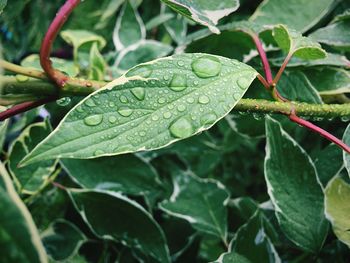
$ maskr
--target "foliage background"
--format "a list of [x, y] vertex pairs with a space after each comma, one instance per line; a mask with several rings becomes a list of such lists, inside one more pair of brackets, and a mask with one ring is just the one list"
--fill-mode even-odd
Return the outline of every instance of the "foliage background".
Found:
[[[348, 158], [334, 145], [291, 122], [284, 116], [269, 116], [233, 111], [208, 131], [155, 151], [86, 160], [68, 159], [45, 161], [22, 168], [17, 166], [21, 159], [44, 139], [81, 97], [63, 99], [1, 123], [2, 159], [6, 167], [1, 166], [0, 197], [0, 258], [2, 262], [45, 262], [47, 255], [50, 261], [81, 262], [348, 262], [350, 238]], [[56, 66], [71, 76], [79, 76], [97, 80], [113, 80], [137, 64], [175, 53], [192, 52], [210, 53], [246, 62], [261, 72], [260, 60], [248, 35], [242, 32], [225, 30], [218, 35], [173, 11], [162, 3], [154, 0], [133, 0], [126, 3], [122, 0], [85, 1], [81, 3], [72, 14], [55, 44], [54, 53]], [[318, 41], [328, 53], [328, 59], [313, 61], [292, 59], [279, 85], [282, 94], [294, 100], [312, 103], [348, 103], [347, 94], [350, 90], [349, 60], [350, 38], [349, 1], [309, 1], [241, 0], [237, 11], [220, 20], [219, 27], [235, 21], [253, 20], [260, 25], [285, 24]], [[27, 66], [38, 67], [38, 53], [42, 39], [51, 20], [64, 1], [23, 0], [10, 0], [0, 17], [2, 52], [4, 59]], [[347, 119], [334, 118], [330, 120], [315, 117], [315, 122], [346, 141], [350, 141]], [[275, 73], [285, 56], [268, 30], [260, 35], [265, 44]], [[244, 97], [274, 100], [255, 80]]]

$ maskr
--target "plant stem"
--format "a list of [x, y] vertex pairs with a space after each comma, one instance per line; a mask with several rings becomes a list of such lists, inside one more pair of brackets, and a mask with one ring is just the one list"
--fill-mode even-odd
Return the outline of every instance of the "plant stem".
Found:
[[23, 67], [6, 61], [1, 59], [0, 60], [0, 67], [6, 70], [16, 73], [26, 76], [35, 78], [45, 80], [47, 79], [46, 74], [42, 71], [37, 70], [30, 68]]
[[317, 126], [306, 120], [300, 118], [294, 114], [291, 114], [289, 117], [292, 121], [315, 132], [319, 134], [328, 140], [336, 144], [340, 147], [345, 151], [350, 154], [350, 147], [348, 146], [343, 142], [342, 141], [323, 129]]
[[2, 121], [13, 116], [24, 112], [42, 105], [53, 101], [57, 99], [57, 97], [55, 96], [53, 97], [49, 97], [41, 99], [34, 101], [25, 102], [20, 104], [18, 104], [2, 112], [0, 112], [0, 121]]
[[50, 55], [53, 43], [59, 31], [67, 19], [70, 14], [74, 9], [80, 2], [80, 0], [67, 0], [63, 6], [61, 7], [56, 16], [50, 25], [44, 38], [42, 44], [40, 51], [40, 61], [41, 65], [48, 77], [56, 83], [59, 87], [63, 87], [69, 78], [68, 76], [64, 74], [60, 71], [53, 68], [52, 63], [50, 59]]
[[263, 67], [265, 74], [266, 80], [269, 85], [269, 86], [273, 84], [272, 74], [268, 59], [267, 58], [266, 53], [260, 40], [257, 34], [250, 34], [254, 42], [261, 59]]
[[276, 86], [285, 69], [291, 58], [293, 54], [294, 53], [288, 53], [288, 54], [285, 59], [278, 72], [273, 80], [272, 84], [273, 83]]

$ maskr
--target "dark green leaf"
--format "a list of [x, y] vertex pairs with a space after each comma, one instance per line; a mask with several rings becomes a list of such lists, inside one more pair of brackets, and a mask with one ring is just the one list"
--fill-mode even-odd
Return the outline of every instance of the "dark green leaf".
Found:
[[267, 139], [265, 165], [265, 177], [270, 197], [274, 205], [277, 218], [282, 230], [288, 238], [305, 251], [317, 252], [322, 246], [328, 231], [328, 224], [324, 217], [324, 209], [322, 189], [317, 180], [317, 172], [312, 161], [305, 151], [300, 147], [294, 139], [283, 130], [278, 122], [269, 117], [266, 120], [266, 135]]
[[[345, 167], [347, 170], [350, 177], [350, 154], [349, 154], [344, 151], [343, 152], [343, 158]], [[346, 129], [343, 135], [343, 142], [348, 145], [350, 145], [350, 124], [349, 124]]]
[[65, 260], [74, 256], [77, 252], [79, 248], [86, 240], [86, 238], [82, 232], [74, 225], [68, 221], [61, 219], [52, 223], [48, 229], [44, 231], [41, 235], [42, 241], [47, 252], [54, 260], [60, 261]]
[[69, 193], [76, 208], [84, 220], [95, 234], [102, 238], [115, 240], [123, 243], [128, 246], [138, 250], [144, 254], [150, 257], [154, 260], [162, 263], [170, 262], [168, 249], [166, 245], [166, 241], [163, 232], [157, 223], [148, 212], [143, 209], [140, 205], [124, 196], [116, 193], [104, 191], [76, 190], [70, 189]]
[[38, 233], [31, 216], [27, 209], [17, 194], [12, 184], [10, 177], [2, 163], [0, 163], [0, 211], [2, 211], [0, 214], [0, 253], [2, 262], [15, 263], [25, 263], [29, 262], [34, 263], [44, 263], [48, 261]]

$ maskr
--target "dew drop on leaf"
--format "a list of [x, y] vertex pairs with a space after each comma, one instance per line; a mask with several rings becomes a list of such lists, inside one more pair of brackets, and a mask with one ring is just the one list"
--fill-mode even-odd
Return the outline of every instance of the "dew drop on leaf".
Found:
[[160, 97], [158, 100], [159, 105], [160, 104], [164, 104], [166, 101], [167, 100], [163, 97]]
[[186, 106], [184, 105], [179, 105], [177, 108], [178, 111], [181, 112], [185, 111], [186, 110]]
[[85, 118], [84, 119], [84, 123], [89, 126], [94, 126], [98, 125], [102, 122], [103, 118], [103, 116], [101, 115], [95, 114], [97, 115], [92, 115]]
[[128, 98], [126, 96], [122, 95], [121, 94], [120, 98], [119, 98], [122, 103], [127, 103], [128, 102]]
[[221, 67], [222, 67], [221, 63], [218, 58], [211, 56], [206, 55], [199, 58], [193, 61], [191, 65], [193, 71], [198, 77], [203, 78], [208, 78], [217, 76], [221, 71]]
[[199, 103], [202, 104], [208, 104], [210, 101], [209, 97], [205, 95], [201, 95], [198, 100]]
[[165, 112], [163, 115], [163, 116], [165, 119], [169, 119], [172, 115], [171, 112]]
[[169, 128], [171, 135], [177, 138], [185, 138], [190, 136], [194, 133], [194, 129], [191, 123], [187, 118], [183, 117], [181, 117], [172, 123]]
[[149, 77], [152, 73], [152, 69], [147, 65], [143, 65], [145, 66], [140, 66], [130, 70], [126, 75], [128, 77], [135, 76], [139, 76], [145, 78]]
[[130, 116], [133, 112], [133, 109], [131, 109], [127, 107], [123, 107], [119, 109], [118, 112], [121, 116], [126, 117]]
[[89, 107], [95, 107], [96, 105], [93, 99], [91, 98], [87, 100], [86, 100], [85, 104]]
[[27, 76], [22, 75], [18, 74], [16, 76], [16, 80], [19, 82], [25, 82], [29, 80], [29, 77]]
[[102, 150], [96, 150], [94, 153], [95, 156], [99, 156], [104, 154], [104, 151]]
[[187, 81], [186, 77], [178, 74], [174, 74], [174, 75], [171, 81], [170, 85], [170, 89], [174, 91], [183, 91], [187, 86]]
[[118, 120], [117, 119], [115, 116], [110, 116], [108, 119], [109, 122], [113, 124], [114, 123]]
[[250, 84], [250, 81], [248, 79], [244, 78], [242, 78], [242, 77], [238, 79], [237, 82], [238, 86], [242, 89], [246, 89]]
[[145, 96], [145, 89], [141, 87], [137, 87], [132, 89], [131, 88], [131, 93], [139, 100], [141, 101], [144, 100]]

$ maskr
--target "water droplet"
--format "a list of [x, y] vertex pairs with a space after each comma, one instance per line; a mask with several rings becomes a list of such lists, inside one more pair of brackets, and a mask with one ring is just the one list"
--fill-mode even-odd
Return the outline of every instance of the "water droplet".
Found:
[[177, 108], [178, 111], [181, 112], [185, 111], [186, 110], [186, 106], [184, 105], [179, 105]]
[[63, 97], [65, 98], [60, 98], [60, 99], [56, 101], [57, 105], [62, 106], [62, 107], [66, 106], [70, 104], [71, 100], [69, 97]]
[[133, 113], [133, 109], [131, 109], [127, 107], [123, 107], [119, 109], [118, 112], [118, 113], [124, 117], [128, 117], [129, 116]]
[[109, 122], [113, 124], [114, 123], [117, 121], [117, 117], [113, 116], [110, 116], [108, 119]]
[[153, 115], [152, 118], [153, 121], [158, 121], [159, 120], [159, 116], [157, 115]]
[[210, 101], [209, 97], [205, 95], [201, 95], [198, 100], [199, 103], [202, 104], [206, 104], [210, 102]]
[[141, 87], [136, 87], [132, 89], [131, 88], [131, 93], [139, 100], [141, 101], [144, 100], [145, 96], [145, 89]]
[[241, 89], [245, 89], [249, 87], [250, 81], [248, 79], [242, 77], [238, 78], [237, 83], [237, 84]]
[[144, 78], [146, 78], [150, 76], [152, 74], [152, 70], [150, 66], [148, 65], [142, 65], [144, 66], [139, 66], [130, 70], [130, 71], [126, 73], [127, 78], [128, 77], [135, 76], [140, 76]]
[[90, 99], [86, 100], [85, 104], [90, 107], [95, 107], [96, 105], [93, 99], [92, 98], [88, 98]]
[[89, 126], [94, 126], [98, 125], [102, 122], [103, 118], [103, 116], [98, 114], [94, 115], [91, 115], [87, 117], [84, 119], [84, 123]]
[[207, 126], [212, 125], [217, 119], [217, 117], [215, 113], [210, 113], [203, 115], [200, 120], [201, 124], [206, 127]]
[[115, 106], [115, 103], [111, 101], [111, 102], [108, 103], [109, 107], [111, 107], [111, 108]]
[[238, 93], [234, 93], [233, 96], [233, 97], [235, 100], [239, 100], [241, 97], [242, 96]]
[[172, 115], [171, 112], [165, 112], [163, 115], [163, 116], [165, 119], [169, 119]]
[[221, 71], [221, 67], [222, 67], [221, 63], [218, 58], [217, 58], [213, 56], [205, 55], [193, 61], [191, 65], [192, 69], [197, 76], [201, 78], [208, 78], [217, 76]]
[[194, 98], [187, 98], [187, 100], [186, 101], [191, 104], [194, 103], [195, 99], [194, 101]]
[[163, 97], [160, 97], [158, 100], [159, 105], [160, 104], [164, 104], [166, 101], [167, 100]]
[[123, 95], [122, 94], [119, 98], [122, 103], [127, 103], [128, 102], [128, 98], [125, 96]]
[[185, 89], [186, 89], [187, 85], [187, 81], [186, 77], [183, 76], [178, 74], [174, 74], [174, 75], [171, 81], [170, 85], [170, 89], [174, 91], [181, 91]]
[[25, 82], [29, 80], [29, 77], [27, 76], [22, 75], [18, 74], [16, 76], [16, 80], [19, 82]]
[[184, 62], [182, 61], [178, 61], [177, 64], [178, 66], [183, 67], [184, 66]]
[[350, 116], [342, 116], [341, 119], [341, 121], [346, 122], [348, 122], [350, 120]]
[[140, 131], [139, 134], [142, 138], [143, 137], [146, 135], [146, 132], [144, 131]]
[[169, 128], [171, 135], [177, 138], [185, 138], [190, 136], [194, 133], [194, 129], [190, 121], [186, 118], [183, 117], [178, 119], [171, 124]]
[[99, 156], [104, 154], [105, 152], [102, 150], [96, 150], [94, 153], [95, 156]]

